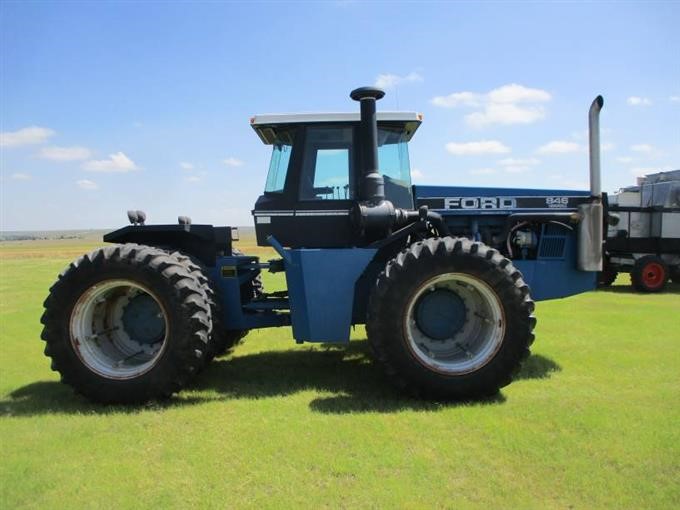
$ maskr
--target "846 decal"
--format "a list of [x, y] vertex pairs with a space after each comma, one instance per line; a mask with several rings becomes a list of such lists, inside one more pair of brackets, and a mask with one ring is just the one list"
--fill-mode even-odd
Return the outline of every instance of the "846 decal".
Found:
[[545, 201], [548, 208], [567, 208], [569, 205], [569, 197], [565, 196], [556, 196], [552, 197], [546, 197]]

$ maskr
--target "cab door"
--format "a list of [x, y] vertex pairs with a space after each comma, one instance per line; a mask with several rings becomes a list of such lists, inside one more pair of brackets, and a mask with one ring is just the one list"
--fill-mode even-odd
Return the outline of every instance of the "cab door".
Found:
[[350, 210], [357, 193], [354, 171], [356, 165], [356, 152], [354, 148], [354, 124], [322, 124], [306, 126], [297, 133], [284, 190], [278, 197], [272, 194], [259, 200], [254, 211], [259, 244], [265, 232], [274, 236], [284, 246], [299, 248], [340, 248], [354, 245], [356, 236], [350, 221]]
[[299, 245], [309, 247], [345, 247], [351, 244], [354, 237], [349, 215], [349, 211], [356, 196], [356, 186], [352, 177], [355, 165], [354, 136], [354, 128], [350, 125], [334, 126], [328, 125], [306, 127], [298, 189], [298, 198], [295, 215], [297, 228], [305, 239]]

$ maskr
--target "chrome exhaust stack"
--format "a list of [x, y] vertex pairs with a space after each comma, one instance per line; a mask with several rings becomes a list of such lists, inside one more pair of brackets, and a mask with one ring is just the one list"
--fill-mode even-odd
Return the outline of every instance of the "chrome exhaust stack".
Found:
[[604, 103], [603, 97], [599, 94], [593, 101], [590, 107], [589, 114], [589, 156], [590, 178], [590, 185], [591, 197], [601, 199], [601, 178], [600, 155], [600, 138], [599, 115]]
[[590, 201], [579, 206], [579, 214], [581, 218], [578, 230], [578, 269], [582, 271], [602, 271], [603, 263], [604, 224], [603, 219], [603, 210], [601, 184], [600, 142], [599, 115], [604, 103], [603, 96], [597, 96], [592, 102], [589, 112], [589, 156], [590, 178]]

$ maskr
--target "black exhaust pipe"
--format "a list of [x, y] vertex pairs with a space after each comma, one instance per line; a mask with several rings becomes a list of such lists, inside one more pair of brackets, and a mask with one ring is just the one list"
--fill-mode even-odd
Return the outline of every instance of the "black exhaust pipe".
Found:
[[397, 220], [398, 212], [389, 200], [385, 200], [384, 181], [379, 169], [378, 154], [378, 136], [376, 106], [376, 101], [385, 96], [384, 90], [372, 87], [362, 87], [354, 90], [350, 93], [351, 100], [360, 101], [360, 126], [358, 143], [361, 156], [361, 176], [359, 183], [358, 199], [351, 210], [351, 218], [357, 229], [360, 236], [368, 240], [379, 239], [390, 233]]
[[378, 138], [376, 107], [376, 101], [384, 97], [385, 91], [372, 87], [362, 87], [354, 90], [350, 93], [351, 100], [360, 101], [360, 125], [362, 176], [359, 193], [359, 199], [375, 204], [380, 203], [384, 198], [384, 181], [379, 171], [378, 156]]
[[379, 170], [378, 151], [378, 134], [376, 108], [376, 101], [384, 97], [385, 92], [379, 88], [371, 87], [362, 87], [354, 90], [350, 93], [351, 100], [360, 101], [360, 132], [359, 149], [361, 153], [361, 178], [359, 184], [358, 198], [351, 211], [351, 218], [361, 237], [367, 240], [376, 239], [381, 239], [390, 234], [393, 228], [420, 220], [424, 222], [429, 221], [441, 235], [448, 235], [448, 230], [441, 216], [426, 209], [422, 211], [411, 211], [394, 207], [391, 201], [385, 199], [384, 180]]

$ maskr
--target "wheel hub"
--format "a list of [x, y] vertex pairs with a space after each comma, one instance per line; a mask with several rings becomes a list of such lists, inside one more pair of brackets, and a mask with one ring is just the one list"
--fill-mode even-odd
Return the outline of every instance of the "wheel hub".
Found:
[[464, 326], [466, 319], [466, 308], [463, 299], [457, 294], [448, 289], [440, 288], [433, 288], [430, 292], [422, 296], [416, 306], [415, 318], [417, 326], [424, 334], [433, 339], [442, 341], [453, 338]]
[[644, 281], [648, 286], [654, 288], [660, 286], [663, 282], [663, 278], [664, 272], [662, 267], [659, 263], [651, 262], [644, 267], [642, 272]]
[[131, 280], [118, 279], [99, 282], [83, 292], [75, 304], [70, 317], [70, 337], [75, 352], [87, 368], [106, 378], [120, 380], [138, 377], [152, 368], [159, 360], [167, 344], [166, 337], [168, 326], [167, 314], [159, 300], [154, 296], [150, 290]]
[[141, 344], [150, 345], [157, 343], [163, 339], [165, 331], [165, 323], [162, 312], [157, 302], [149, 294], [139, 294], [131, 299], [124, 309], [122, 319], [124, 329], [131, 339]]
[[488, 363], [499, 349], [505, 334], [505, 324], [503, 306], [499, 297], [489, 285], [476, 276], [464, 273], [443, 273], [423, 283], [413, 294], [408, 302], [404, 319], [404, 327], [410, 349], [418, 361], [435, 371], [449, 375], [459, 375], [471, 372]]

